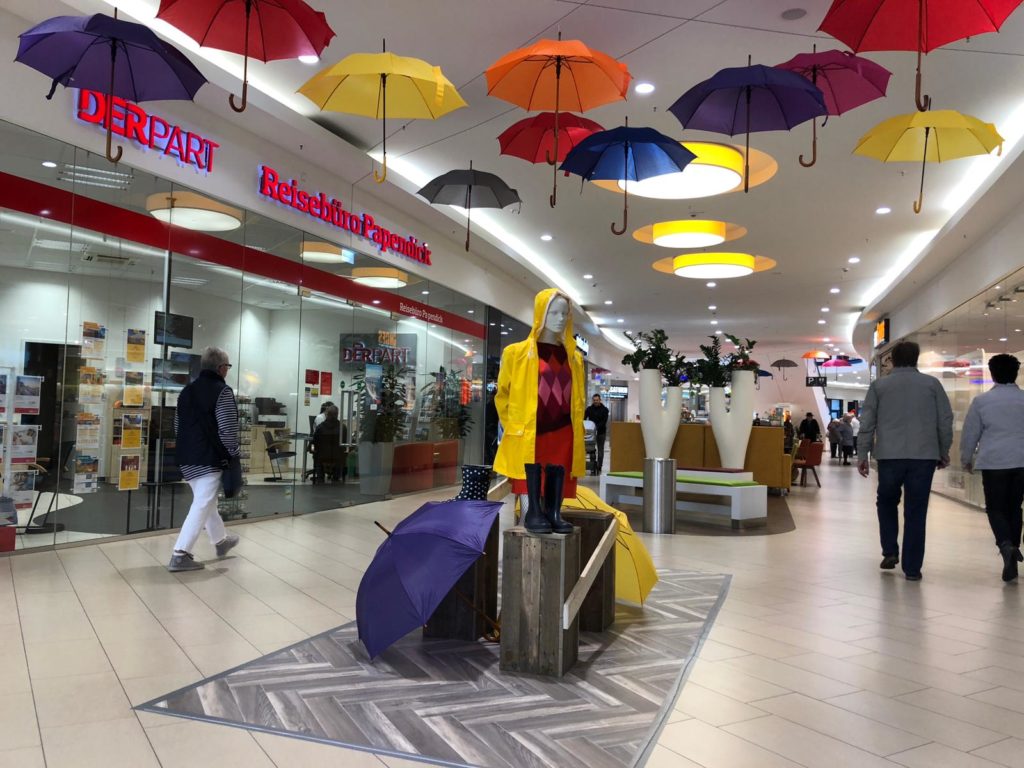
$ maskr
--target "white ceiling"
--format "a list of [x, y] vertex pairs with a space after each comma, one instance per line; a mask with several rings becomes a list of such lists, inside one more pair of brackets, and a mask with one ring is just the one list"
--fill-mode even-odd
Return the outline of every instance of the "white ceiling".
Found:
[[[566, 0], [479, 0], [382, 0], [354, 5], [315, 0], [338, 34], [322, 59], [330, 64], [355, 51], [377, 51], [384, 36], [389, 50], [439, 64], [470, 105], [437, 121], [389, 122], [388, 156], [412, 163], [425, 179], [467, 164], [496, 173], [521, 193], [523, 208], [493, 214], [496, 221], [553, 263], [596, 320], [618, 329], [666, 328], [675, 347], [691, 352], [712, 328], [708, 304], [717, 304], [718, 329], [762, 340], [764, 353], [797, 355], [827, 336], [848, 341], [856, 317], [876, 283], [920, 232], [940, 229], [952, 213], [943, 202], [972, 166], [971, 160], [928, 166], [924, 212], [916, 217], [910, 207], [917, 194], [919, 164], [883, 164], [849, 154], [859, 137], [882, 119], [913, 110], [913, 53], [867, 54], [894, 72], [888, 97], [831, 120], [819, 132], [819, 159], [815, 168], [802, 169], [795, 158], [809, 149], [810, 125], [799, 126], [791, 133], [755, 133], [751, 145], [776, 157], [780, 170], [774, 179], [752, 191], [690, 201], [657, 201], [631, 197], [630, 230], [660, 220], [696, 214], [744, 225], [750, 234], [730, 245], [778, 260], [777, 269], [732, 281], [720, 280], [717, 288], [652, 271], [651, 263], [675, 252], [610, 234], [609, 223], [621, 220], [621, 196], [560, 177], [558, 208], [549, 208], [550, 168], [499, 155], [496, 136], [526, 113], [487, 96], [483, 70], [502, 54], [542, 36], [577, 38], [626, 62], [635, 78], [654, 83], [656, 92], [585, 113], [604, 126], [647, 125], [680, 139], [722, 138], [683, 130], [666, 109], [681, 93], [723, 67], [745, 65], [749, 53], [755, 63], [776, 64], [817, 45], [819, 50], [843, 46], [816, 31], [829, 0], [606, 0], [585, 3]], [[1015, 13], [999, 35], [982, 36], [934, 52], [925, 58], [925, 88], [938, 108], [954, 108], [997, 124], [1005, 132], [1007, 119], [1024, 101], [1024, 11]], [[276, 93], [290, 95], [318, 69], [291, 61], [251, 67], [254, 79]], [[315, 119], [363, 151], [380, 141], [381, 124], [365, 118], [319, 114]], [[459, 237], [462, 221], [408, 196], [401, 207]], [[52, 1], [3, 0], [2, 4], [27, 18], [42, 18], [58, 4]], [[127, 9], [142, 18], [153, 17], [158, 0], [135, 0]], [[780, 18], [784, 9], [803, 7], [808, 15], [791, 23]], [[97, 0], [69, 0], [80, 11], [105, 5]], [[299, 97], [285, 97], [309, 115], [312, 108]], [[416, 186], [394, 175], [391, 180], [407, 192]], [[873, 213], [881, 204], [893, 207], [888, 217]], [[497, 253], [481, 244], [479, 251], [489, 259]], [[213, 79], [209, 61], [196, 62]], [[554, 235], [552, 242], [540, 242], [542, 232]], [[373, 193], [372, 178], [360, 183]]]

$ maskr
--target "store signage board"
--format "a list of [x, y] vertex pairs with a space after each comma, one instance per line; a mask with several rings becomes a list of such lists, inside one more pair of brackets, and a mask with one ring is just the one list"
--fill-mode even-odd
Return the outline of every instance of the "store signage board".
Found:
[[[123, 137], [143, 149], [156, 151], [165, 156], [173, 157], [179, 164], [190, 166], [202, 173], [209, 173], [213, 170], [216, 151], [220, 145], [190, 129], [171, 123], [158, 115], [148, 112], [141, 106], [115, 96], [110, 105], [110, 120], [112, 133]], [[108, 123], [108, 98], [105, 93], [79, 88], [75, 102], [75, 117], [85, 123], [95, 125], [105, 131]]]
[[579, 334], [574, 334], [577, 349], [578, 349], [585, 358], [589, 353], [589, 341], [583, 336]]
[[889, 318], [884, 318], [876, 323], [873, 335], [873, 348], [879, 348], [889, 343], [890, 327], [890, 322]]
[[259, 194], [329, 225], [373, 242], [381, 252], [387, 251], [425, 266], [431, 266], [431, 249], [412, 235], [403, 236], [392, 232], [377, 223], [369, 212], [348, 212], [340, 200], [321, 191], [315, 192], [302, 189], [295, 179], [286, 180], [274, 169], [264, 165], [259, 168]]
[[417, 333], [401, 333], [385, 330], [378, 330], [376, 334], [368, 333], [355, 334], [345, 333], [340, 335], [340, 352], [339, 367], [343, 369], [355, 366], [359, 367], [369, 364], [383, 364], [415, 368], [416, 358]]
[[806, 376], [806, 387], [825, 387], [827, 383], [827, 376]]

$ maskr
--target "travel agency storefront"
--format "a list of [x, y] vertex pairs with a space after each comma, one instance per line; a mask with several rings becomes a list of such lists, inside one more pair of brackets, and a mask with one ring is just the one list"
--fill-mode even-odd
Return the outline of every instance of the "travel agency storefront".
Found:
[[[5, 450], [2, 517], [21, 526], [16, 537], [0, 537], [0, 549], [36, 547], [180, 526], [191, 500], [174, 462], [173, 414], [178, 391], [198, 371], [198, 354], [209, 344], [226, 349], [233, 364], [228, 380], [238, 396], [246, 486], [242, 499], [222, 502], [222, 514], [229, 519], [306, 513], [454, 483], [460, 463], [479, 463], [497, 431], [484, 409], [501, 349], [527, 332], [533, 297], [520, 281], [461, 253], [461, 247], [420, 222], [406, 221], [391, 207], [333, 173], [332, 162], [312, 162], [195, 105], [142, 106], [113, 102], [114, 138], [125, 154], [116, 165], [103, 156], [107, 106], [102, 95], [62, 88], [50, 103], [42, 100], [38, 83], [8, 66], [11, 76], [1, 88], [4, 102], [32, 105], [0, 126], [0, 384], [0, 422]], [[336, 482], [312, 484], [311, 422], [328, 401], [338, 406], [343, 427]], [[246, 117], [273, 133], [272, 118], [257, 114]]]

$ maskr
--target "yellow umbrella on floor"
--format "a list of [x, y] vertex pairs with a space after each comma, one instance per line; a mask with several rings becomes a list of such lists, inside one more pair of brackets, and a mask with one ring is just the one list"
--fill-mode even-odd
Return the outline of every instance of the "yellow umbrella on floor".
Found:
[[615, 515], [619, 523], [615, 552], [616, 560], [616, 584], [615, 593], [617, 599], [642, 604], [659, 579], [652, 560], [644, 545], [630, 526], [627, 515], [607, 504], [592, 490], [578, 484], [576, 498], [566, 498], [563, 502], [563, 508], [574, 508], [600, 511]]
[[921, 160], [922, 166], [919, 199], [914, 204], [914, 213], [920, 213], [923, 200], [924, 170], [926, 162], [938, 162], [972, 156], [988, 154], [997, 148], [1001, 149], [1003, 139], [992, 124], [954, 110], [936, 110], [900, 115], [884, 121], [873, 128], [860, 139], [853, 153], [887, 162], [914, 162]]
[[[297, 91], [313, 101], [321, 110], [372, 117], [384, 121], [389, 117], [403, 119], [436, 119], [467, 104], [438, 67], [416, 58], [400, 56], [385, 51], [377, 54], [361, 53], [352, 54], [313, 76]], [[384, 156], [382, 175], [374, 171], [375, 180], [381, 184], [386, 178], [386, 129], [382, 143]]]

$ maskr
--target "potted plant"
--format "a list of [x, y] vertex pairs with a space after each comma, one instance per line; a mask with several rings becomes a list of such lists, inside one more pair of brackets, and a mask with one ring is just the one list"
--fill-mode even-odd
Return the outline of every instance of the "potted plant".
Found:
[[[736, 347], [735, 351], [722, 357], [720, 340], [714, 346], [720, 363], [714, 373], [718, 382], [711, 386], [709, 405], [712, 429], [716, 440], [723, 467], [742, 468], [745, 463], [745, 456], [751, 430], [755, 382], [760, 365], [749, 355], [757, 341], [749, 339], [742, 339], [730, 334], [724, 334]], [[729, 409], [726, 405], [725, 381], [729, 381], [731, 390]]]
[[360, 492], [369, 495], [386, 495], [390, 489], [394, 444], [407, 419], [406, 406], [407, 389], [405, 381], [409, 368], [390, 365], [384, 367], [380, 378], [367, 378], [364, 371], [353, 378], [360, 415], [358, 460], [359, 468]]
[[[660, 328], [626, 335], [635, 347], [634, 352], [623, 356], [622, 363], [630, 366], [640, 377], [640, 412], [641, 426], [647, 458], [668, 458], [679, 424], [682, 407], [681, 379], [687, 370], [684, 356], [673, 352], [668, 346], [666, 332]], [[662, 404], [661, 391], [667, 382], [666, 401]]]
[[469, 434], [473, 421], [468, 407], [462, 403], [463, 378], [454, 370], [446, 370], [442, 365], [435, 377], [435, 381], [427, 384], [421, 389], [421, 393], [432, 397], [431, 431], [437, 434], [430, 436], [434, 439], [463, 439]]

